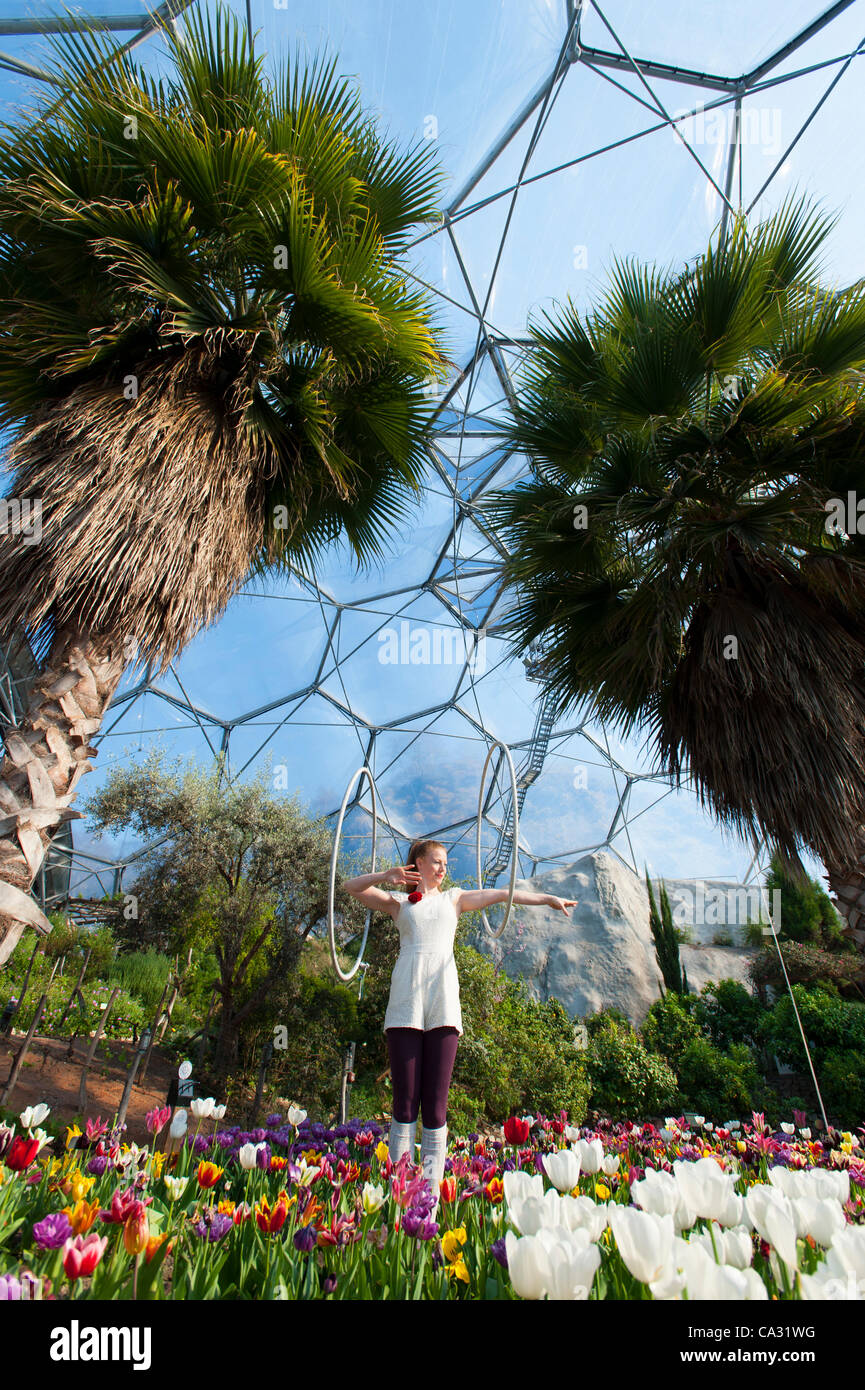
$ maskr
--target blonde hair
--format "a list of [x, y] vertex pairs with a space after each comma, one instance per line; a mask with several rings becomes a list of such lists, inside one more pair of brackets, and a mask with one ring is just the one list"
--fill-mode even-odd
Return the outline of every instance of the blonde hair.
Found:
[[430, 851], [437, 848], [441, 849], [447, 852], [445, 845], [440, 842], [433, 840], [426, 840], [420, 839], [412, 842], [410, 846], [406, 863], [409, 864], [415, 864], [418, 857], [427, 857]]

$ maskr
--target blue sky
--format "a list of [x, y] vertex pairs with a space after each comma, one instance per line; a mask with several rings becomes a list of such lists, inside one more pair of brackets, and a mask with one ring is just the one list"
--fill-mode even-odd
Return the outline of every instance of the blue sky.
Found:
[[[447, 666], [383, 665], [381, 631], [402, 621], [430, 630], [453, 621], [437, 598], [413, 588], [428, 579], [454, 519], [453, 499], [434, 473], [413, 522], [378, 569], [359, 577], [336, 550], [315, 573], [334, 602], [359, 604], [340, 619], [338, 665], [326, 652], [326, 631], [336, 609], [296, 581], [280, 581], [236, 596], [221, 622], [194, 640], [161, 686], [165, 694], [198, 707], [200, 719], [153, 693], [109, 712], [87, 795], [115, 764], [137, 756], [155, 738], [172, 754], [209, 761], [227, 722], [298, 692], [296, 699], [231, 729], [231, 772], [246, 776], [268, 756], [316, 812], [337, 807], [349, 777], [365, 758], [365, 732], [339, 709], [346, 704], [374, 725], [397, 724], [377, 737], [376, 772], [387, 817], [413, 835], [473, 815], [487, 743], [477, 726], [514, 745], [532, 733], [537, 688], [490, 638], [484, 670], [458, 694], [462, 712], [422, 715], [454, 694], [455, 671]], [[633, 73], [577, 65], [568, 72], [550, 107], [519, 194], [512, 198], [538, 109], [452, 215], [459, 254], [440, 231], [418, 241], [405, 264], [434, 290], [453, 356], [463, 362], [475, 348], [479, 329], [460, 260], [494, 333], [524, 336], [527, 321], [569, 296], [582, 311], [602, 292], [612, 260], [632, 256], [674, 266], [704, 251], [721, 209], [732, 105], [698, 111], [725, 94], [652, 77], [649, 93]], [[282, 57], [336, 56], [337, 71], [355, 78], [364, 106], [402, 148], [431, 137], [447, 177], [443, 200], [448, 204], [555, 60], [565, 34], [565, 0], [308, 0], [282, 8], [252, 0], [253, 23], [270, 68]], [[826, 250], [823, 273], [829, 283], [849, 283], [861, 277], [865, 174], [861, 122], [862, 57], [854, 59], [811, 120], [812, 112], [865, 35], [865, 3], [859, 0], [769, 74], [772, 84], [744, 103], [740, 198], [755, 218], [771, 213], [792, 189], [810, 192], [840, 218]], [[613, 0], [585, 10], [583, 44], [708, 72], [734, 77], [752, 68], [823, 11], [819, 2], [636, 3]], [[612, 733], [594, 729], [591, 742], [578, 734], [555, 737], [541, 778], [528, 793], [522, 825], [530, 854], [547, 862], [604, 841], [625, 776], [652, 770], [638, 739], [623, 747]], [[660, 782], [636, 782], [631, 793], [630, 845], [624, 830], [613, 841], [624, 857], [676, 877], [739, 876], [750, 860], [750, 848], [720, 831], [686, 791], [668, 795]], [[469, 617], [484, 610], [467, 575], [472, 554], [482, 569], [489, 549], [466, 522], [456, 547], [439, 562], [439, 577], [456, 567], [462, 576], [454, 605]], [[491, 440], [441, 440], [442, 465], [465, 494]], [[486, 364], [456, 411], [502, 413], [502, 385]], [[0, 52], [38, 67], [48, 59], [45, 38], [3, 36]], [[0, 113], [8, 119], [29, 90], [29, 80], [0, 69]], [[141, 0], [93, 0], [91, 13], [138, 13]], [[692, 147], [690, 154], [658, 113], [658, 102], [670, 116], [696, 111], [680, 128]], [[94, 843], [81, 823], [75, 839], [106, 855], [131, 849], [131, 843]], [[166, 68], [158, 45], [150, 39], [136, 51], [154, 69]], [[597, 750], [606, 737], [622, 771], [612, 773]], [[23, 5], [0, 0], [0, 19], [23, 14]], [[28, 15], [54, 14], [60, 7], [30, 3]], [[319, 693], [303, 694], [323, 663]], [[518, 475], [520, 460], [505, 466], [499, 481]], [[740, 201], [739, 169], [730, 196]]]

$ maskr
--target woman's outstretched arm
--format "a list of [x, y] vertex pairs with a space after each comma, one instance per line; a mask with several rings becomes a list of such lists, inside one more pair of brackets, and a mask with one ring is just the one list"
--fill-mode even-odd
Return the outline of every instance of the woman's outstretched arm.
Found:
[[421, 875], [411, 866], [397, 867], [388, 870], [375, 872], [343, 881], [342, 888], [365, 905], [376, 910], [391, 912], [396, 902], [391, 894], [374, 885], [385, 883], [395, 886], [409, 885], [414, 888]]
[[[484, 909], [490, 906], [507, 902], [509, 894], [508, 889], [479, 889], [477, 890], [464, 890], [460, 893], [456, 906], [457, 914], [468, 911]], [[514, 904], [533, 906], [545, 906], [562, 911], [570, 917], [569, 909], [580, 900], [564, 900], [553, 895], [533, 893], [521, 890], [515, 890], [513, 900]]]

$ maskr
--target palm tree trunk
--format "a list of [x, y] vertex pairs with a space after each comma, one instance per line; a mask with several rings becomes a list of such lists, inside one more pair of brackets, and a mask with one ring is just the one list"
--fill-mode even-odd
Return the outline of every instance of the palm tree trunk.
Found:
[[19, 726], [5, 731], [5, 754], [0, 765], [0, 965], [10, 957], [28, 924], [46, 936], [52, 925], [28, 894], [42, 863], [53, 832], [61, 822], [79, 817], [81, 813], [70, 809], [81, 777], [93, 767], [89, 759], [97, 754], [89, 739], [101, 726], [106, 709], [122, 677], [127, 658], [119, 641], [58, 632], [45, 666], [33, 686], [27, 711]]
[[829, 888], [835, 899], [834, 906], [846, 923], [842, 935], [853, 940], [860, 951], [865, 953], [865, 840], [859, 845], [862, 851], [859, 855], [858, 864], [841, 868], [827, 864]]

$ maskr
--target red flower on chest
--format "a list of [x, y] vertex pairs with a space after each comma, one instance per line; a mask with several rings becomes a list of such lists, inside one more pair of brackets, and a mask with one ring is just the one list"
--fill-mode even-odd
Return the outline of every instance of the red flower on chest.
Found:
[[408, 902], [413, 904], [421, 901], [423, 894], [418, 891], [414, 891], [408, 895]]

